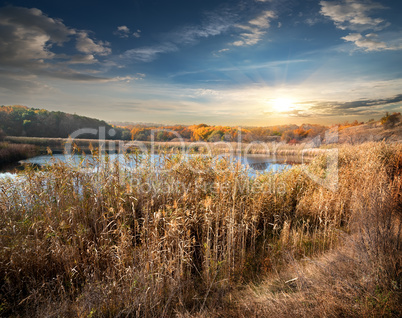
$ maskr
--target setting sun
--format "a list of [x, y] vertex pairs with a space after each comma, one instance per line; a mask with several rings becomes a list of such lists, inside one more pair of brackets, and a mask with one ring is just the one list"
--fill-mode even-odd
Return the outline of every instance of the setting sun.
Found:
[[271, 101], [273, 110], [274, 110], [278, 112], [285, 112], [289, 111], [293, 108], [294, 104], [294, 102], [292, 99], [288, 98], [277, 98]]

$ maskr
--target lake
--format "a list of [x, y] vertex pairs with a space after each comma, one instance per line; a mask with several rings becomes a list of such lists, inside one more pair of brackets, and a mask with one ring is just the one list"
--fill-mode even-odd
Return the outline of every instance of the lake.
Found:
[[[257, 172], [278, 172], [289, 169], [294, 164], [300, 163], [300, 159], [289, 157], [280, 157], [261, 155], [252, 155], [235, 156], [227, 156], [231, 160], [242, 163], [241, 164], [249, 167], [250, 173], [252, 175]], [[40, 166], [52, 165], [58, 162], [62, 162], [72, 166], [73, 167], [78, 167], [82, 166], [96, 168], [99, 164], [99, 157], [94, 157], [91, 155], [73, 155], [55, 154], [53, 155], [43, 155], [20, 161], [21, 164], [30, 164]], [[156, 154], [154, 155], [133, 155], [111, 154], [107, 156], [101, 156], [100, 158], [110, 164], [117, 161], [121, 164], [128, 168], [141, 168], [141, 164], [144, 164], [144, 158], [147, 163], [151, 162], [156, 167], [160, 167], [165, 157]], [[13, 178], [17, 175], [12, 172], [0, 172], [0, 178]], [[188, 158], [191, 156], [204, 156], [206, 155], [192, 154], [190, 155], [185, 155], [184, 158]], [[224, 155], [219, 155], [212, 157], [216, 161]]]

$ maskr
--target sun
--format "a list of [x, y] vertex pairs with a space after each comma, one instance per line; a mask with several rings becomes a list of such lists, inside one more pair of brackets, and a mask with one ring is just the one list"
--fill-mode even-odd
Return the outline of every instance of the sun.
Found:
[[288, 98], [276, 98], [271, 101], [272, 109], [278, 112], [286, 112], [291, 110], [294, 106], [294, 102], [292, 99]]

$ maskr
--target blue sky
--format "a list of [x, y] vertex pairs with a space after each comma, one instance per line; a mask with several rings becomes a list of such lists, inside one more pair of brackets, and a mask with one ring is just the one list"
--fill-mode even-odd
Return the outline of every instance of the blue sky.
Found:
[[199, 123], [233, 125], [269, 125], [293, 123], [331, 123], [378, 118], [386, 112], [402, 111], [402, 1], [340, 0], [317, 1], [273, 0], [241, 0], [219, 1], [202, 0], [170, 1], [161, 0], [99, 1], [8, 1], [1, 1], [0, 14], [0, 104], [7, 105], [16, 104], [80, 114], [111, 121], [152, 122], [171, 124], [186, 124]]

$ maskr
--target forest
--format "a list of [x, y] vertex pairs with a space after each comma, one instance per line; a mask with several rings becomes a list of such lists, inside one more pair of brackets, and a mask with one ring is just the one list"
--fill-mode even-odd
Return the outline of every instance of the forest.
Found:
[[[113, 125], [104, 121], [75, 114], [70, 114], [58, 111], [49, 111], [44, 109], [30, 108], [25, 106], [15, 105], [13, 106], [0, 106], [0, 140], [2, 135], [13, 136], [59, 138], [68, 138], [71, 134], [79, 129], [86, 128], [98, 129], [104, 126], [107, 133], [114, 128], [114, 134], [106, 134], [106, 139], [123, 140], [154, 141], [166, 142], [171, 141], [204, 141], [208, 142], [233, 141], [251, 142], [256, 141], [266, 142], [281, 141], [291, 144], [297, 144], [320, 135], [322, 138], [327, 129], [336, 127], [340, 131], [347, 128], [362, 125], [366, 122], [356, 120], [350, 123], [346, 122], [329, 126], [313, 124], [294, 125], [296, 124], [259, 127], [246, 126], [246, 127], [199, 124], [187, 125], [168, 125], [135, 123], [131, 124], [126, 123]], [[385, 114], [378, 123], [387, 128], [391, 128], [397, 123], [401, 121], [401, 113]], [[90, 134], [82, 134], [77, 138], [86, 139], [96, 139], [100, 136]], [[374, 119], [370, 119], [367, 123], [375, 124]]]
[[[105, 127], [107, 131], [113, 127], [104, 121], [74, 114], [70, 114], [58, 111], [50, 111], [43, 109], [30, 108], [25, 106], [16, 105], [14, 106], [0, 106], [0, 127], [6, 135], [11, 136], [43, 137], [62, 138], [68, 138], [71, 133], [81, 128], [93, 128], [97, 129], [101, 126]], [[124, 129], [115, 127], [116, 133], [113, 137], [115, 139], [123, 139], [129, 136]], [[82, 134], [79, 138], [97, 138], [97, 136]]]

